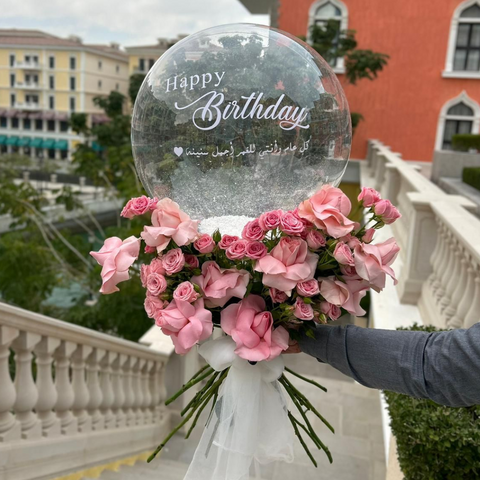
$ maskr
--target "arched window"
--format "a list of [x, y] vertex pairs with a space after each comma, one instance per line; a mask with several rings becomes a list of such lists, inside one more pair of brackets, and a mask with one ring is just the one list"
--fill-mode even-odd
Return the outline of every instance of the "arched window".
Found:
[[[348, 26], [348, 10], [345, 4], [338, 0], [320, 0], [311, 5], [309, 13], [309, 22], [307, 36], [307, 40], [310, 40], [310, 30], [313, 25], [316, 25], [321, 27], [326, 25], [328, 21], [334, 21], [338, 26], [338, 32], [347, 30]], [[340, 73], [344, 72], [344, 58], [338, 58], [333, 66], [335, 72]]]
[[480, 106], [463, 91], [462, 94], [446, 103], [442, 109], [439, 119], [437, 134], [436, 149], [447, 150], [452, 150], [452, 136], [458, 134], [465, 134], [478, 133], [480, 125]]
[[480, 0], [468, 0], [460, 5], [456, 10], [452, 19], [447, 58], [445, 69], [444, 76], [465, 77], [480, 77]]

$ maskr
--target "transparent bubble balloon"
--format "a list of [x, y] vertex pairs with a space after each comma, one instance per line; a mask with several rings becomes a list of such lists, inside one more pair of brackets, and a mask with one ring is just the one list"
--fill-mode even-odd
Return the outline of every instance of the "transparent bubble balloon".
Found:
[[155, 64], [147, 75], [138, 93], [132, 117], [132, 141], [137, 173], [148, 193], [159, 198], [170, 197], [193, 218], [202, 220], [223, 217], [253, 217], [272, 209], [292, 209], [325, 184], [338, 185], [347, 165], [351, 144], [351, 123], [348, 105], [341, 85], [327, 62], [304, 42], [284, 32], [264, 26], [248, 24], [233, 24], [210, 28], [189, 36], [172, 46]]

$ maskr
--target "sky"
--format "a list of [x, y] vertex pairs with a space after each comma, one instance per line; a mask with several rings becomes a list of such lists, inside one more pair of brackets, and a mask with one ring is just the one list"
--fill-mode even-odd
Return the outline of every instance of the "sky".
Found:
[[269, 24], [268, 15], [253, 15], [237, 0], [128, 0], [20, 0], [16, 1], [0, 0], [1, 15], [0, 20], [0, 28], [20, 28], [37, 29], [63, 37], [74, 35], [81, 37], [84, 43], [106, 43], [115, 42], [125, 46], [155, 44], [158, 37], [174, 38], [179, 34], [190, 34], [211, 26], [229, 23], [246, 22], [264, 24]]

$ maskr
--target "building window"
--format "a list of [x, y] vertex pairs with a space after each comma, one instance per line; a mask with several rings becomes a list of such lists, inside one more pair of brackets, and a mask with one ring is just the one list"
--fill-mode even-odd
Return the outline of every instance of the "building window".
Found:
[[10, 93], [10, 106], [13, 107], [15, 106], [16, 100], [16, 96], [13, 92], [11, 95]]
[[32, 57], [32, 61], [34, 65], [38, 65], [39, 63], [39, 57], [37, 55], [33, 55]]
[[26, 130], [30, 130], [31, 128], [31, 120], [29, 118], [25, 118], [23, 121], [23, 128]]
[[141, 58], [140, 60], [139, 58], [139, 69], [141, 72], [145, 71], [145, 59]]
[[64, 160], [68, 158], [68, 151], [66, 150], [61, 150], [60, 153], [60, 157], [63, 161]]
[[47, 123], [47, 130], [50, 131], [54, 132], [55, 130], [55, 120], [48, 120]]
[[51, 159], [55, 159], [55, 149], [48, 149], [48, 158]]
[[54, 75], [50, 75], [49, 78], [49, 87], [51, 90], [55, 89], [55, 79]]
[[13, 87], [15, 86], [15, 74], [10, 74], [10, 86]]
[[55, 57], [53, 56], [49, 56], [49, 67], [50, 69], [54, 69], [55, 67]]
[[460, 14], [453, 66], [453, 70], [458, 71], [473, 71], [478, 72], [480, 69], [480, 6], [476, 4], [467, 8]]
[[70, 77], [70, 89], [71, 91], [75, 91], [76, 87], [76, 78], [74, 77]]
[[98, 89], [101, 89], [102, 87], [102, 81], [100, 80], [98, 80]]
[[14, 117], [11, 120], [11, 128], [14, 129], [18, 129], [19, 127], [19, 119]]
[[70, 100], [70, 111], [74, 112], [75, 110], [76, 105], [76, 101], [75, 97], [71, 97]]
[[452, 136], [458, 134], [465, 134], [478, 133], [480, 126], [480, 106], [463, 91], [462, 94], [446, 103], [442, 109], [439, 119], [437, 131], [437, 139], [435, 147], [438, 150], [452, 150]]
[[98, 69], [101, 70], [102, 70], [102, 61], [99, 60], [98, 63]]
[[119, 65], [116, 65], [116, 73], [118, 74], [120, 72], [120, 68]]
[[[348, 10], [345, 4], [339, 0], [321, 0], [312, 4], [309, 13], [309, 20], [307, 36], [307, 41], [310, 41], [311, 37], [311, 30], [312, 26], [325, 27], [329, 21], [334, 24], [338, 31], [337, 35], [333, 43], [334, 45], [339, 42], [340, 32], [347, 30], [348, 26]], [[344, 70], [344, 58], [337, 58], [331, 64], [337, 73], [342, 73]]]
[[26, 95], [25, 98], [27, 104], [31, 104], [38, 105], [39, 101], [39, 99], [38, 95], [33, 95], [29, 94], [31, 95]]
[[7, 128], [7, 118], [2, 116], [1, 118], [0, 116], [0, 127], [3, 128]]
[[149, 68], [150, 70], [153, 66], [155, 62], [155, 60], [153, 59], [149, 59]]
[[55, 106], [55, 97], [53, 96], [49, 96], [49, 109], [54, 110]]
[[44, 130], [43, 129], [43, 120], [41, 119], [36, 119], [35, 122], [35, 130], [40, 131]]
[[76, 57], [70, 57], [70, 68], [71, 70], [75, 70], [76, 68]]
[[61, 121], [60, 124], [60, 131], [63, 132], [67, 132], [68, 130], [68, 122], [64, 121]]
[[9, 63], [10, 67], [14, 67], [15, 65], [15, 61], [16, 59], [15, 54], [10, 54], [9, 59]]

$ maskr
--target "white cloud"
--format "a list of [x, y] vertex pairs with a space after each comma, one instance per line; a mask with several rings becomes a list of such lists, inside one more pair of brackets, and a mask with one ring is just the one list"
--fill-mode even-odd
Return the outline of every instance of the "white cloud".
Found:
[[87, 43], [105, 43], [111, 41], [116, 41], [124, 45], [154, 43], [158, 37], [173, 38], [182, 33], [189, 34], [211, 26], [229, 23], [246, 22], [268, 24], [268, 15], [251, 15], [238, 0], [138, 0], [134, 1], [92, 0], [24, 0], [16, 2], [9, 2], [8, 8], [3, 9], [0, 21], [0, 28], [37, 28], [59, 36], [78, 35]]

